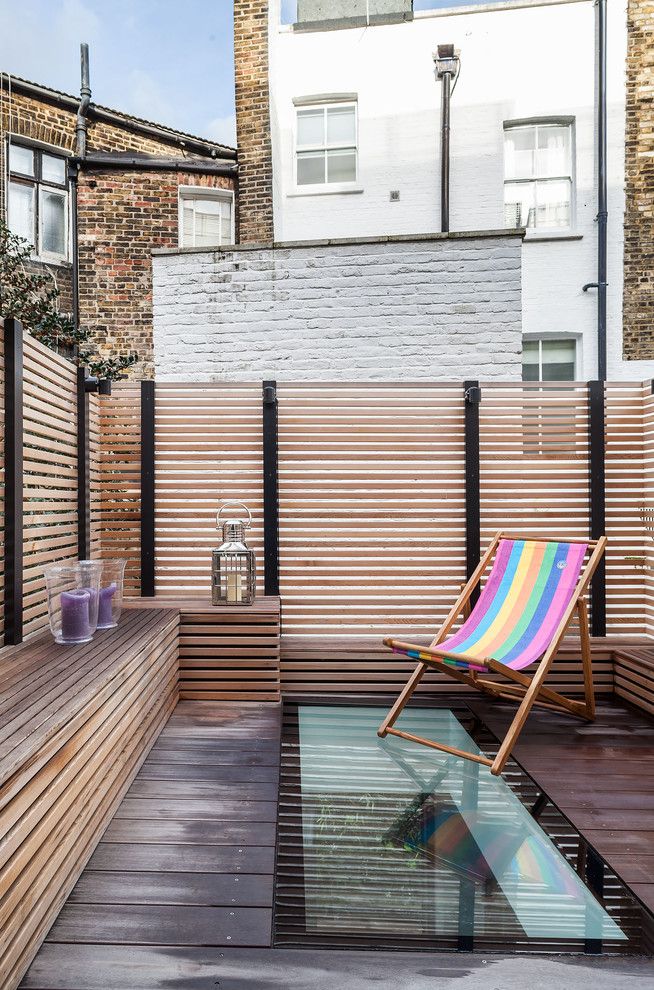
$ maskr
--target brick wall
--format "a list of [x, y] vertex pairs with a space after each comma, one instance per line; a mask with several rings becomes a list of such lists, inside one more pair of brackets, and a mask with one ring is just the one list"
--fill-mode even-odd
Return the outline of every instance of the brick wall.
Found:
[[654, 0], [628, 0], [627, 106], [626, 123], [626, 196], [624, 258], [624, 293], [623, 312], [624, 322], [623, 355], [626, 360], [654, 360]]
[[[138, 351], [142, 360], [129, 372], [135, 377], [148, 377], [152, 372], [152, 272], [150, 251], [151, 247], [178, 246], [178, 185], [207, 185], [233, 188], [231, 178], [180, 173], [89, 171], [80, 172], [78, 210], [80, 298], [80, 323], [89, 327], [102, 355], [107, 357], [132, 350]], [[76, 111], [14, 91], [10, 103], [5, 89], [1, 124], [0, 167], [4, 171], [5, 137], [7, 132], [74, 154]], [[200, 155], [186, 152], [182, 147], [183, 137], [162, 140], [108, 122], [90, 119], [88, 127], [87, 152], [138, 152], [166, 157], [202, 159]], [[64, 312], [72, 310], [72, 269], [70, 263], [47, 265], [61, 291], [61, 307]], [[0, 208], [5, 216], [5, 199], [0, 199]], [[0, 184], [0, 196], [4, 196], [4, 185]]]
[[267, 243], [273, 240], [272, 165], [268, 81], [268, 0], [234, 0], [234, 40], [237, 141], [239, 150], [238, 239], [240, 243]]
[[154, 310], [156, 378], [160, 380], [319, 380], [427, 379], [452, 381], [477, 376], [485, 380], [519, 380], [521, 375], [521, 237], [508, 233], [489, 233], [325, 244], [278, 245], [273, 249], [224, 249], [214, 252], [177, 252], [154, 256]]
[[231, 178], [172, 172], [166, 173], [127, 171], [84, 171], [79, 177], [78, 210], [81, 218], [79, 240], [80, 323], [94, 327], [94, 337], [103, 352], [137, 350], [140, 360], [134, 371], [137, 377], [153, 377], [152, 316], [152, 249], [173, 246], [178, 244], [178, 187], [191, 185], [216, 188], [231, 188]]

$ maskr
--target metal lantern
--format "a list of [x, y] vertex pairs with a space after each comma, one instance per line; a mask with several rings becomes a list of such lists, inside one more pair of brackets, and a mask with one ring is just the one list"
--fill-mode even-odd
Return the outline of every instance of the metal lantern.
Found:
[[252, 604], [256, 594], [256, 562], [255, 553], [245, 544], [245, 530], [251, 527], [252, 519], [249, 509], [242, 502], [226, 502], [219, 510], [217, 516], [217, 527], [221, 527], [221, 516], [226, 509], [240, 508], [246, 514], [247, 519], [236, 517], [226, 518], [222, 523], [222, 545], [212, 551], [212, 605], [225, 605]]

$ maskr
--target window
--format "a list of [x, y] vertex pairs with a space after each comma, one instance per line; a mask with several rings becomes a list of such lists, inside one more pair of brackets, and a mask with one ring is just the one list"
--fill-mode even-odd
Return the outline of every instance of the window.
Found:
[[303, 186], [354, 183], [357, 178], [357, 128], [355, 103], [335, 103], [327, 105], [304, 107], [297, 110], [296, 143], [296, 183], [298, 187]]
[[543, 229], [569, 229], [572, 223], [573, 185], [572, 152], [572, 124], [568, 122], [555, 121], [544, 123], [505, 125], [505, 181], [504, 185], [505, 227], [524, 227]]
[[28, 241], [33, 246], [36, 256], [46, 259], [64, 259], [68, 258], [69, 242], [68, 196], [65, 157], [45, 150], [16, 143], [9, 143], [9, 169], [8, 224], [12, 232]]
[[576, 377], [577, 342], [572, 338], [548, 339], [523, 340], [522, 375], [523, 381], [574, 381]]
[[233, 222], [233, 197], [231, 192], [223, 190], [198, 189], [197, 187], [187, 187], [180, 190], [180, 232], [179, 241], [181, 247], [213, 247], [234, 243]]

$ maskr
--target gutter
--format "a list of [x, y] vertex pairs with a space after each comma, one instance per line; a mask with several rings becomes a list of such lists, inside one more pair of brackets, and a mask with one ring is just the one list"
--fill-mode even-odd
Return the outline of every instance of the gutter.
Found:
[[178, 159], [129, 157], [116, 155], [92, 155], [76, 156], [69, 158], [69, 165], [73, 167], [88, 170], [141, 171], [168, 172], [182, 172], [231, 176], [237, 176], [237, 165], [225, 162], [215, 161], [205, 161], [193, 159]]
[[[182, 147], [189, 152], [228, 161], [237, 161], [236, 149], [210, 142], [196, 136], [184, 134], [154, 123], [124, 116], [113, 110], [89, 103], [87, 117], [91, 121], [100, 121], [134, 133], [141, 134]], [[34, 83], [12, 77], [12, 92], [34, 97], [50, 105], [69, 110], [77, 115], [79, 100], [71, 95], [60, 93]]]

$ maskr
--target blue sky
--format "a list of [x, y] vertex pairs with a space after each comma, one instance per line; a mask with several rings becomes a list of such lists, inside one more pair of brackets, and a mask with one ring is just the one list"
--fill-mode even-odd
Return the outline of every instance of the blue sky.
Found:
[[83, 40], [90, 44], [91, 85], [95, 102], [186, 131], [231, 144], [235, 143], [234, 122], [232, 0], [0, 0], [0, 69], [72, 94], [79, 93], [79, 45]]

